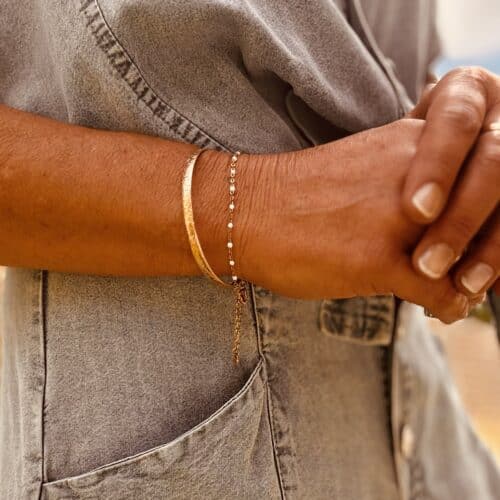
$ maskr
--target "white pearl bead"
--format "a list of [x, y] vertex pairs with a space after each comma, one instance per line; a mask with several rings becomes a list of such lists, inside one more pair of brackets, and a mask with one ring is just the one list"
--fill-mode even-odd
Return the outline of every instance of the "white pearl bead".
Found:
[[231, 222], [230, 221], [227, 225], [228, 228], [232, 229], [233, 227], [233, 223]]
[[230, 203], [229, 206], [229, 208], [230, 210], [234, 210], [235, 207], [234, 203]]
[[237, 281], [237, 277], [235, 274], [233, 277], [232, 275], [232, 280], [235, 281]]
[[235, 189], [236, 189], [234, 184], [231, 184], [229, 190], [232, 195], [235, 191]]
[[229, 262], [230, 266], [234, 266], [235, 265], [235, 261], [234, 260], [230, 260]]
[[232, 248], [233, 246], [233, 244], [230, 240], [227, 244], [228, 249], [229, 248]]

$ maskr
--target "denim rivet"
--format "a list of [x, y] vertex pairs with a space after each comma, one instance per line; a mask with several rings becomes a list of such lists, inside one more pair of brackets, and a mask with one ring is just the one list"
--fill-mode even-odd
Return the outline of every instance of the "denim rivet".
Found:
[[404, 424], [401, 431], [401, 440], [400, 444], [402, 456], [406, 459], [410, 459], [413, 454], [415, 447], [415, 435], [410, 425]]

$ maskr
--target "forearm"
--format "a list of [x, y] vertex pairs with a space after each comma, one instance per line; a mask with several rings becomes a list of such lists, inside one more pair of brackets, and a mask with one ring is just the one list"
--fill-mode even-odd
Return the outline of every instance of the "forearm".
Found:
[[[391, 293], [424, 306], [446, 322], [463, 316], [468, 308], [467, 298], [457, 293], [449, 279], [430, 282], [414, 272], [406, 251], [419, 239], [422, 229], [401, 212], [401, 189], [420, 140], [423, 121], [403, 120], [396, 123], [354, 135], [344, 139], [305, 150], [265, 155], [242, 154], [238, 162], [234, 240], [237, 275], [284, 296], [307, 299]], [[181, 185], [187, 159], [196, 148], [192, 145], [130, 133], [102, 131], [64, 124], [0, 106], [0, 238], [0, 264], [80, 273], [135, 276], [200, 274], [191, 254], [183, 220]], [[228, 172], [230, 154], [207, 150], [199, 157], [193, 181], [193, 210], [200, 240], [210, 265], [219, 276], [229, 272], [226, 247], [229, 193]]]
[[[190, 275], [199, 273], [190, 251], [183, 220], [181, 198], [181, 182], [187, 158], [197, 148], [193, 145], [130, 133], [112, 132], [74, 126], [0, 106], [0, 235], [2, 239], [0, 250], [0, 264], [4, 265], [96, 274], [127, 275]], [[217, 272], [224, 272], [227, 265], [224, 252], [228, 196], [226, 182], [228, 154], [210, 151], [202, 154], [197, 164], [193, 181], [193, 205], [198, 232], [209, 261]]]

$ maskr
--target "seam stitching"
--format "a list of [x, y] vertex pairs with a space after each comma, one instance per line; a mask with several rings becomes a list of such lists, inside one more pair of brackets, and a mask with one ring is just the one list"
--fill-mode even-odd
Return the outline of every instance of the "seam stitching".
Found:
[[39, 313], [41, 317], [39, 321], [41, 326], [40, 332], [41, 336], [41, 347], [43, 351], [42, 364], [43, 362], [43, 382], [41, 408], [41, 427], [40, 439], [41, 461], [40, 479], [38, 499], [41, 500], [43, 492], [43, 485], [46, 481], [45, 460], [45, 411], [46, 397], [47, 375], [47, 322], [46, 318], [47, 290], [47, 270], [40, 270], [38, 273], [39, 284], [38, 289], [39, 302], [38, 303]]
[[393, 299], [386, 295], [352, 298], [346, 299], [321, 299], [318, 316], [319, 329], [324, 334], [345, 342], [363, 346], [386, 346], [390, 344], [394, 327], [394, 313], [395, 307]]
[[98, 0], [79, 0], [80, 4], [79, 12], [86, 18], [86, 24], [98, 47], [106, 57], [110, 65], [116, 73], [123, 80], [136, 96], [139, 102], [146, 106], [155, 118], [160, 120], [180, 140], [192, 143], [204, 148], [211, 146], [217, 149], [228, 151], [228, 149], [162, 99], [149, 83], [141, 70], [114, 32], [108, 22], [101, 8]]
[[273, 456], [280, 492], [281, 499], [286, 500], [285, 490], [279, 460], [277, 448], [272, 410], [272, 406], [270, 390], [271, 390], [270, 385], [267, 362], [263, 352], [261, 330], [259, 318], [259, 314], [256, 302], [255, 289], [255, 285], [250, 282], [250, 286], [252, 301], [252, 311], [254, 316], [256, 328], [257, 343], [259, 354], [263, 362], [266, 377], [266, 398], [267, 416], [270, 429], [271, 441], [273, 452]]
[[[285, 487], [279, 459], [279, 454], [276, 443], [275, 430], [274, 416], [272, 406], [271, 389], [269, 379], [267, 385], [267, 389], [266, 394], [267, 398], [268, 418], [270, 427], [272, 444], [273, 448], [273, 453], [275, 462], [276, 470], [279, 481], [281, 497], [284, 500], [286, 499], [285, 491]], [[267, 375], [267, 369], [266, 371], [266, 377]]]

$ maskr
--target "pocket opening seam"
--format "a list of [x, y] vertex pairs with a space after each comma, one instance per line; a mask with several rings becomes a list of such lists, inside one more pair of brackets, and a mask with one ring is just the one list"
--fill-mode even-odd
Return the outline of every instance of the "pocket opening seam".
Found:
[[123, 458], [100, 466], [89, 471], [76, 475], [55, 480], [56, 481], [45, 482], [41, 485], [47, 487], [60, 485], [77, 480], [85, 479], [87, 477], [104, 470], [110, 470], [119, 466], [128, 465], [147, 457], [161, 450], [166, 450], [173, 447], [185, 439], [194, 436], [209, 425], [220, 416], [237, 401], [241, 399], [249, 392], [251, 387], [257, 378], [261, 378], [263, 391], [266, 387], [267, 381], [262, 378], [263, 361], [264, 360], [260, 359], [246, 382], [237, 392], [212, 414], [195, 426], [189, 429], [171, 441]]
[[[274, 422], [272, 411], [272, 405], [269, 379], [267, 371], [268, 369], [262, 343], [262, 336], [261, 327], [259, 319], [259, 311], [258, 311], [254, 284], [250, 282], [252, 312], [254, 317], [257, 340], [258, 350], [261, 362], [266, 373], [265, 379], [266, 379], [265, 395], [266, 401], [266, 415], [268, 420], [271, 445], [273, 453], [273, 461], [275, 468], [276, 475], [279, 487], [281, 500], [286, 500], [283, 478], [280, 465], [276, 440]], [[272, 293], [269, 292], [268, 296], [272, 297]]]

